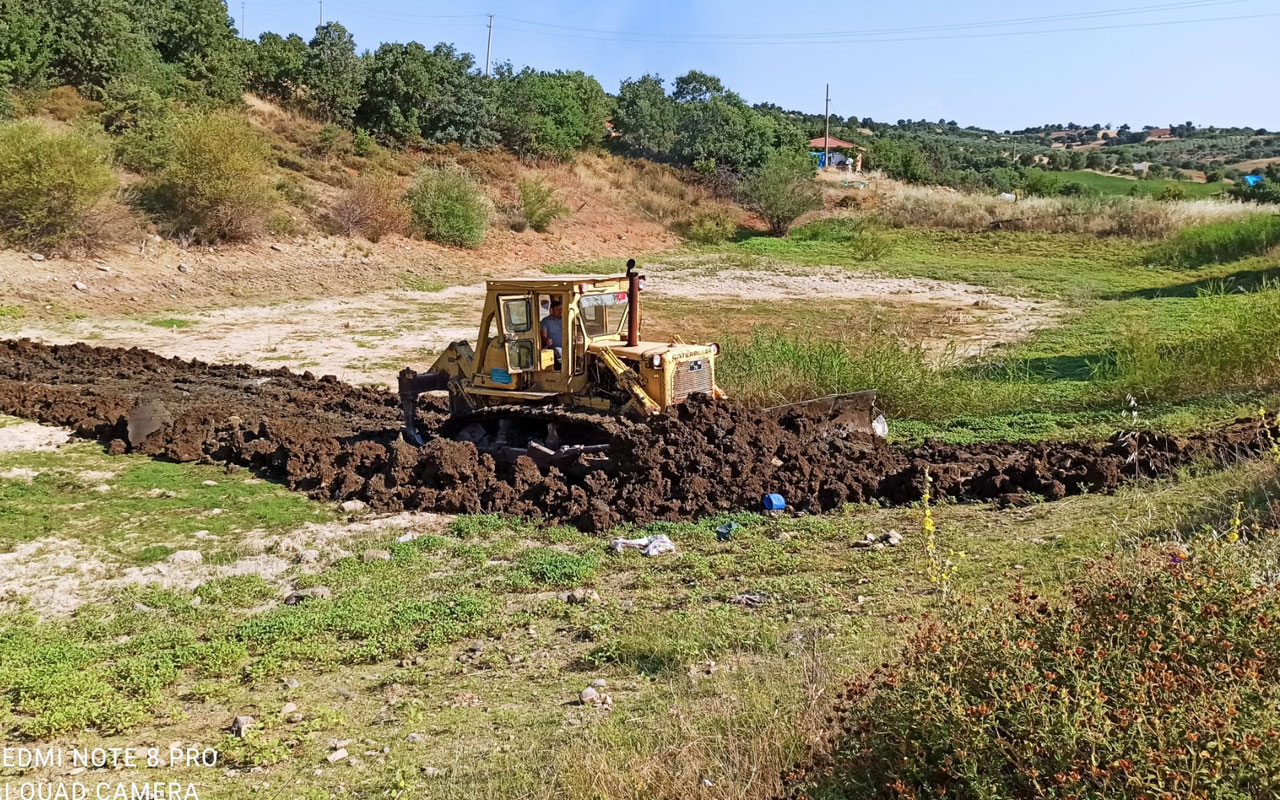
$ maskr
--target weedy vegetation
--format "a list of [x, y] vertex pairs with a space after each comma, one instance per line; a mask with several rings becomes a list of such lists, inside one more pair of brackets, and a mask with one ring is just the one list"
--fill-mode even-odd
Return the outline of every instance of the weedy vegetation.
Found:
[[490, 204], [477, 184], [458, 169], [426, 169], [405, 196], [404, 200], [410, 210], [412, 229], [425, 238], [446, 245], [474, 248], [483, 243], [490, 221]]

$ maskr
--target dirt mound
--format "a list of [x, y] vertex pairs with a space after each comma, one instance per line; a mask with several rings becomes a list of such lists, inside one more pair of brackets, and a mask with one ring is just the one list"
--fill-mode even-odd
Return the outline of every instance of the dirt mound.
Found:
[[209, 461], [242, 466], [323, 500], [361, 499], [376, 509], [506, 513], [601, 530], [621, 522], [690, 519], [722, 511], [759, 508], [764, 492], [780, 492], [794, 509], [818, 514], [855, 501], [911, 502], [920, 499], [928, 471], [938, 496], [1020, 503], [1034, 494], [1051, 500], [1083, 492], [1108, 492], [1133, 475], [1158, 475], [1195, 462], [1227, 463], [1259, 453], [1269, 445], [1258, 421], [1245, 419], [1220, 429], [1183, 437], [1139, 433], [1102, 443], [982, 444], [960, 447], [931, 442], [912, 450], [893, 449], [878, 441], [827, 437], [801, 416], [775, 420], [734, 404], [695, 399], [648, 423], [618, 422], [612, 429], [615, 447], [606, 463], [583, 458], [559, 467], [540, 467], [526, 457], [503, 465], [471, 444], [435, 436], [446, 418], [442, 403], [425, 397], [419, 405], [419, 424], [427, 445], [417, 449], [400, 440], [398, 398], [392, 393], [347, 385], [333, 378], [166, 358], [142, 350], [48, 345], [12, 340], [0, 343], [0, 412], [73, 428], [80, 435], [107, 443], [113, 452], [133, 451], [180, 461]]

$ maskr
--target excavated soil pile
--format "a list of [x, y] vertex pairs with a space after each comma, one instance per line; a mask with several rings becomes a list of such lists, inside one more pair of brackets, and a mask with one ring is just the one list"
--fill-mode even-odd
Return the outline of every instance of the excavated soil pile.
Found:
[[401, 441], [398, 399], [393, 393], [343, 384], [334, 378], [165, 358], [145, 350], [46, 345], [13, 340], [0, 342], [0, 412], [63, 426], [107, 444], [114, 453], [130, 451], [181, 461], [208, 461], [242, 466], [323, 500], [359, 499], [378, 509], [506, 513], [601, 530], [621, 522], [690, 519], [722, 511], [759, 508], [763, 493], [780, 492], [795, 510], [818, 513], [859, 501], [911, 502], [920, 499], [927, 470], [938, 496], [1018, 502], [1033, 494], [1053, 500], [1076, 493], [1113, 491], [1126, 477], [1159, 475], [1192, 463], [1225, 464], [1257, 454], [1270, 445], [1260, 422], [1246, 418], [1219, 429], [1182, 437], [1141, 433], [1098, 443], [944, 445], [932, 442], [908, 451], [879, 442], [823, 436], [812, 421], [797, 416], [775, 420], [736, 405], [692, 399], [678, 410], [647, 423], [618, 421], [610, 426], [615, 445], [607, 462], [587, 460], [542, 469], [527, 458], [503, 465], [470, 444], [434, 435], [446, 418], [442, 404], [427, 397], [419, 405], [419, 424], [427, 444], [418, 449]]

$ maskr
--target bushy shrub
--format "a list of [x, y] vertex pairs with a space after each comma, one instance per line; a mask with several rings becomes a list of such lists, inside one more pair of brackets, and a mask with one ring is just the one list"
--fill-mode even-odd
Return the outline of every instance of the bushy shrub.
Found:
[[148, 187], [149, 200], [174, 231], [189, 235], [200, 241], [249, 239], [261, 231], [278, 199], [267, 180], [268, 148], [242, 115], [230, 111], [187, 117], [175, 126], [173, 134], [173, 155], [171, 161]]
[[553, 186], [538, 177], [521, 178], [518, 182], [521, 215], [534, 230], [541, 233], [546, 232], [551, 222], [569, 214], [569, 209], [559, 199]]
[[740, 191], [744, 203], [768, 224], [771, 235], [784, 236], [794, 221], [803, 214], [821, 207], [822, 197], [821, 188], [813, 181], [814, 165], [804, 153], [785, 151], [775, 151], [763, 166], [741, 184]]
[[380, 172], [371, 172], [359, 176], [334, 204], [331, 215], [336, 227], [346, 236], [361, 235], [375, 243], [389, 233], [405, 233], [409, 219], [408, 209], [400, 200], [401, 193], [399, 183], [392, 174]]
[[1154, 248], [1150, 257], [1153, 262], [1182, 267], [1195, 267], [1238, 260], [1247, 257], [1261, 255], [1280, 245], [1280, 215], [1260, 215], [1239, 220], [1214, 223], [1186, 228], [1177, 232], [1169, 240]]
[[911, 641], [902, 659], [849, 684], [838, 702], [832, 748], [792, 791], [824, 798], [1083, 798], [1274, 798], [1280, 757], [1280, 595], [1271, 581], [1257, 579], [1259, 566], [1242, 547], [1206, 544], [1190, 547], [1143, 547], [1136, 555], [1116, 557], [1091, 565], [1063, 600], [1048, 600], [1018, 589], [1003, 608], [964, 612], [958, 621], [926, 624]]
[[857, 260], [866, 261], [876, 260], [887, 255], [891, 248], [889, 240], [868, 217], [832, 217], [808, 223], [791, 231], [788, 238], [797, 241], [809, 241], [841, 244], [847, 249], [847, 254]]
[[10, 246], [54, 247], [74, 241], [91, 239], [95, 232], [95, 221], [116, 181], [104, 147], [88, 135], [78, 132], [53, 132], [34, 122], [16, 122], [0, 125], [0, 236]]
[[425, 170], [403, 199], [410, 210], [413, 229], [426, 238], [447, 245], [463, 247], [478, 247], [483, 241], [489, 225], [490, 206], [481, 189], [461, 171], [445, 168]]
[[719, 244], [731, 238], [737, 230], [737, 223], [731, 214], [724, 211], [712, 211], [698, 216], [688, 223], [684, 231], [684, 235], [689, 241], [699, 244]]
[[364, 158], [372, 156], [375, 151], [377, 146], [374, 137], [369, 131], [362, 127], [356, 129], [353, 140], [353, 152], [356, 156]]

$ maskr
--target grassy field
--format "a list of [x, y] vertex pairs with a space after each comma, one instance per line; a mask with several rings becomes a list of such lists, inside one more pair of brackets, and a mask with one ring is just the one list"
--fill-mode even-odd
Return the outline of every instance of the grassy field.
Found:
[[1276, 407], [1280, 361], [1267, 332], [1280, 322], [1280, 263], [1274, 255], [1254, 256], [1189, 270], [1152, 264], [1151, 253], [1162, 247], [1127, 240], [1070, 235], [898, 230], [877, 233], [887, 244], [883, 257], [869, 263], [839, 242], [753, 238], [732, 246], [730, 252], [751, 254], [759, 271], [769, 273], [773, 264], [839, 265], [894, 276], [917, 276], [976, 284], [996, 291], [1052, 299], [1072, 308], [1061, 323], [975, 360], [937, 358], [911, 338], [910, 325], [832, 336], [772, 323], [728, 342], [721, 376], [729, 392], [765, 404], [838, 391], [879, 388], [896, 435], [910, 440], [930, 435], [958, 441], [986, 438], [1099, 437], [1115, 431], [1135, 401], [1143, 424], [1179, 430], [1256, 412], [1258, 405]]
[[1085, 170], [1050, 173], [1058, 177], [1065, 183], [1079, 183], [1091, 192], [1106, 195], [1134, 195], [1148, 197], [1158, 197], [1168, 192], [1173, 192], [1189, 198], [1206, 197], [1222, 194], [1226, 187], [1221, 183], [1198, 183], [1190, 181], [1158, 179], [1149, 179], [1139, 180], [1110, 175], [1105, 175]]
[[[195, 589], [138, 586], [121, 589], [67, 619], [38, 621], [34, 607], [0, 617], [0, 712], [8, 735], [84, 745], [184, 741], [220, 748], [220, 769], [165, 772], [222, 798], [254, 797], [264, 786], [297, 786], [305, 797], [729, 797], [766, 797], [782, 769], [803, 759], [824, 717], [833, 685], [891, 656], [922, 614], [947, 608], [931, 580], [929, 544], [965, 555], [948, 581], [949, 596], [989, 603], [1019, 586], [1052, 593], [1086, 563], [1134, 537], [1166, 537], [1222, 522], [1238, 497], [1249, 520], [1264, 512], [1276, 478], [1272, 466], [1254, 465], [1131, 487], [1112, 497], [1095, 496], [1001, 512], [978, 505], [934, 508], [935, 536], [924, 534], [920, 509], [853, 508], [828, 518], [769, 519], [750, 514], [615, 532], [620, 535], [667, 533], [681, 550], [670, 557], [609, 556], [601, 539], [562, 528], [543, 529], [491, 517], [464, 517], [426, 533], [398, 528], [352, 533], [347, 549], [382, 548], [390, 558], [343, 557], [317, 572], [300, 563], [279, 578], [292, 586], [327, 586], [332, 597], [281, 606], [283, 589], [252, 574], [210, 578]], [[89, 494], [77, 511], [98, 525], [130, 518], [108, 497]], [[169, 474], [166, 484], [183, 497], [207, 489], [199, 472]], [[898, 547], [857, 549], [853, 544], [892, 529], [905, 535]], [[608, 709], [579, 703], [578, 694], [597, 680], [612, 702]], [[164, 541], [172, 548], [208, 547], [190, 532], [170, 528]], [[223, 475], [218, 486], [229, 493], [258, 491], [249, 478]], [[239, 739], [223, 730], [237, 714], [256, 718], [248, 736]], [[565, 603], [556, 593], [580, 587], [595, 591], [583, 604]], [[724, 521], [738, 524], [730, 541], [719, 541], [714, 529]], [[40, 458], [11, 456], [8, 464], [43, 468]], [[38, 518], [37, 508], [14, 510], [18, 523]], [[338, 748], [349, 756], [329, 763]]]

